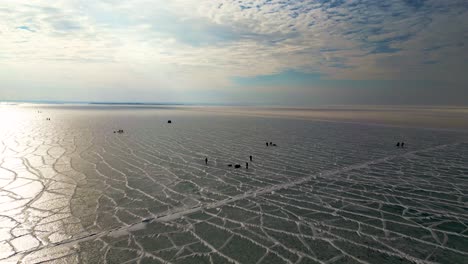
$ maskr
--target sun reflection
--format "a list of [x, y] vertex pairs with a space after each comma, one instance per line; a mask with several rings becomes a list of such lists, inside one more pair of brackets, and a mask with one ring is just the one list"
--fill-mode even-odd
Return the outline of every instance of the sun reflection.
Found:
[[[40, 223], [56, 214], [57, 208], [65, 208], [70, 200], [62, 199], [62, 195], [51, 192], [47, 189], [56, 184], [54, 179], [59, 173], [53, 168], [58, 156], [50, 156], [48, 150], [54, 147], [48, 143], [45, 132], [51, 129], [47, 126], [42, 126], [41, 120], [45, 120], [40, 110], [33, 106], [27, 105], [18, 105], [6, 103], [0, 103], [0, 155], [0, 257], [7, 257], [20, 251], [31, 250], [45, 244], [50, 240], [48, 232], [52, 232], [53, 228]], [[57, 230], [62, 230], [62, 227], [53, 224]], [[62, 214], [67, 214], [66, 210], [63, 210]]]
[[31, 115], [32, 109], [21, 108], [21, 106], [15, 105], [10, 104], [0, 103], [0, 120], [2, 121], [0, 124], [0, 133], [10, 131], [14, 131], [20, 127], [20, 126], [26, 122], [32, 122]]

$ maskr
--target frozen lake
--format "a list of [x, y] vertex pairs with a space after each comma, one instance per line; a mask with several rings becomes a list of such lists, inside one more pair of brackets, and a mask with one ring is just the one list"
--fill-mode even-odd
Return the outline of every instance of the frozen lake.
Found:
[[[428, 129], [367, 124], [360, 122], [330, 122], [281, 117], [257, 116], [232, 111], [228, 114], [178, 107], [64, 106], [16, 106], [0, 106], [2, 125], [0, 132], [0, 262], [105, 263], [422, 263], [468, 263], [468, 133], [461, 130]], [[405, 148], [394, 147], [397, 141], [405, 141]], [[278, 146], [266, 146], [266, 142], [272, 142]], [[124, 133], [112, 133], [123, 128]], [[243, 166], [237, 169], [228, 164]]]

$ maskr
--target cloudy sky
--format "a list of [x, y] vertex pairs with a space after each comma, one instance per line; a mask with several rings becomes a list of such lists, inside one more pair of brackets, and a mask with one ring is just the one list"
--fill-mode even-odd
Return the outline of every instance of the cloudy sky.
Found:
[[304, 105], [337, 104], [468, 104], [468, 2], [464, 0], [238, 0], [127, 0], [70, 0], [44, 1], [2, 0], [0, 6], [0, 100], [116, 101]]

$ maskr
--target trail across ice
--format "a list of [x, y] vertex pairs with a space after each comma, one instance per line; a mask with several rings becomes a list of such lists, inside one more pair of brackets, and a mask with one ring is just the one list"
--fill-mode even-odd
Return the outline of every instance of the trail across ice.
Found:
[[[212, 209], [218, 209], [229, 204], [232, 204], [244, 199], [255, 198], [267, 194], [275, 194], [277, 191], [297, 186], [319, 178], [325, 181], [336, 175], [343, 174], [352, 171], [367, 168], [370, 166], [377, 165], [381, 163], [390, 162], [395, 159], [414, 156], [415, 154], [419, 154], [441, 150], [448, 147], [452, 147], [464, 143], [460, 142], [461, 143], [446, 144], [419, 150], [408, 151], [401, 154], [391, 155], [386, 157], [373, 160], [336, 169], [325, 171], [288, 182], [248, 191], [242, 194], [237, 195], [216, 202], [203, 204], [189, 208], [184, 207], [172, 209], [155, 217], [147, 218], [140, 222], [96, 233], [88, 234], [81, 237], [77, 237], [56, 243], [52, 243], [43, 247], [32, 250], [37, 251], [59, 246], [73, 246], [74, 244], [81, 243], [85, 241], [98, 239], [106, 236], [113, 237], [125, 236], [132, 232], [139, 231], [144, 231], [145, 227], [153, 222], [162, 222], [160, 223], [175, 221], [189, 215], [202, 211]], [[399, 256], [418, 263], [420, 262], [418, 259], [402, 252]], [[453, 250], [457, 253], [468, 256], [468, 252]], [[32, 251], [17, 252], [25, 255]]]

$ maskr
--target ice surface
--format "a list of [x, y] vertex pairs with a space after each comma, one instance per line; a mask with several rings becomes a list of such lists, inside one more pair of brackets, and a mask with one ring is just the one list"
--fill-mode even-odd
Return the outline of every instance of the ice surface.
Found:
[[[468, 161], [467, 133], [457, 132], [271, 118], [228, 116], [168, 109], [126, 109], [98, 110], [85, 108], [45, 109], [40, 114], [31, 109], [13, 109], [18, 117], [0, 131], [0, 261], [11, 262], [168, 263], [408, 263], [416, 262], [466, 263], [468, 259]], [[228, 163], [244, 165], [248, 160], [250, 169], [227, 167]], [[406, 141], [405, 149], [393, 147], [396, 141]], [[264, 145], [268, 141], [276, 142], [278, 147]], [[125, 129], [125, 134], [113, 134], [117, 129]], [[52, 119], [45, 123], [45, 114]]]

